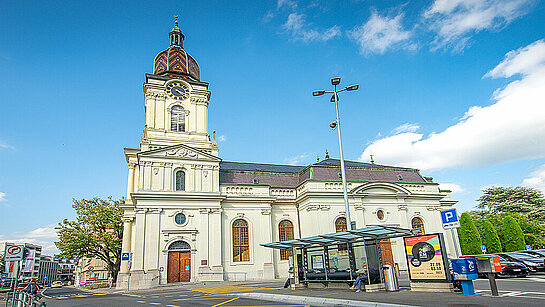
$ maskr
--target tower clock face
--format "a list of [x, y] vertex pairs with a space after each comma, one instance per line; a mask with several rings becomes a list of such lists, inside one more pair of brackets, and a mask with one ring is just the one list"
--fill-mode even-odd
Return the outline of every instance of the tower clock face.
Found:
[[166, 92], [172, 99], [179, 100], [183, 100], [188, 98], [189, 96], [189, 89], [185, 84], [178, 82], [174, 82], [169, 84], [166, 88]]

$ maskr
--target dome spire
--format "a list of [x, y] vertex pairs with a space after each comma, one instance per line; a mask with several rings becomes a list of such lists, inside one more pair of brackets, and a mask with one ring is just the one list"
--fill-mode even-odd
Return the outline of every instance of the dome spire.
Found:
[[178, 27], [178, 15], [175, 15], [175, 27], [171, 29], [170, 34], [169, 32], [170, 41], [170, 45], [173, 46], [177, 46], [181, 48], [183, 48], [183, 44], [184, 36], [181, 31]]

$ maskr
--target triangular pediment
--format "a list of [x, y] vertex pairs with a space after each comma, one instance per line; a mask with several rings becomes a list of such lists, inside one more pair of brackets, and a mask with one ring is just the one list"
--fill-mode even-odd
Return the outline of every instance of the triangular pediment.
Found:
[[182, 144], [168, 146], [147, 151], [138, 153], [139, 156], [148, 157], [174, 158], [181, 159], [192, 160], [209, 161], [220, 162], [221, 160], [220, 158], [195, 148]]

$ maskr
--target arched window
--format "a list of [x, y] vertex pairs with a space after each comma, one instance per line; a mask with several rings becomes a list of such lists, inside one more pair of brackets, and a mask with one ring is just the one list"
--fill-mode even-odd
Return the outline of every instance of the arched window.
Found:
[[347, 230], [347, 222], [345, 217], [340, 217], [336, 219], [335, 224], [336, 232], [342, 232]]
[[185, 173], [182, 171], [180, 170], [176, 172], [175, 179], [175, 190], [178, 191], [185, 191]]
[[187, 242], [183, 241], [175, 241], [169, 245], [168, 250], [190, 250], [191, 248], [189, 244]]
[[185, 131], [185, 114], [184, 109], [180, 106], [173, 106], [171, 110], [171, 130], [174, 131], [178, 132]]
[[[336, 219], [335, 224], [336, 232], [342, 232], [347, 230], [347, 222], [345, 217], [340, 217]], [[338, 251], [343, 253], [347, 253], [348, 249], [348, 244], [339, 244], [338, 247]]]
[[423, 220], [419, 217], [414, 217], [412, 220], [411, 225], [412, 223], [412, 229], [419, 229], [419, 231], [415, 234], [418, 235], [424, 235], [425, 233], [424, 225]]
[[233, 262], [250, 261], [249, 248], [249, 238], [248, 223], [242, 219], [238, 219], [233, 222], [232, 228], [233, 244]]
[[[290, 220], [284, 220], [279, 223], [279, 240], [282, 241], [293, 240], [294, 238], [294, 229], [293, 224]], [[280, 253], [280, 260], [288, 260], [290, 255], [291, 255], [291, 251], [289, 250], [281, 250]]]

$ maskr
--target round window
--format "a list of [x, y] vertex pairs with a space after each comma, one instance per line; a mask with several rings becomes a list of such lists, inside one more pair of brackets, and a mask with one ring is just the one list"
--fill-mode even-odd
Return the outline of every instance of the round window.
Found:
[[378, 219], [381, 221], [383, 221], [385, 218], [385, 214], [383, 210], [378, 210], [376, 214]]
[[185, 224], [186, 222], [186, 217], [184, 213], [178, 213], [177, 215], [176, 213], [175, 220], [176, 224], [181, 225]]

